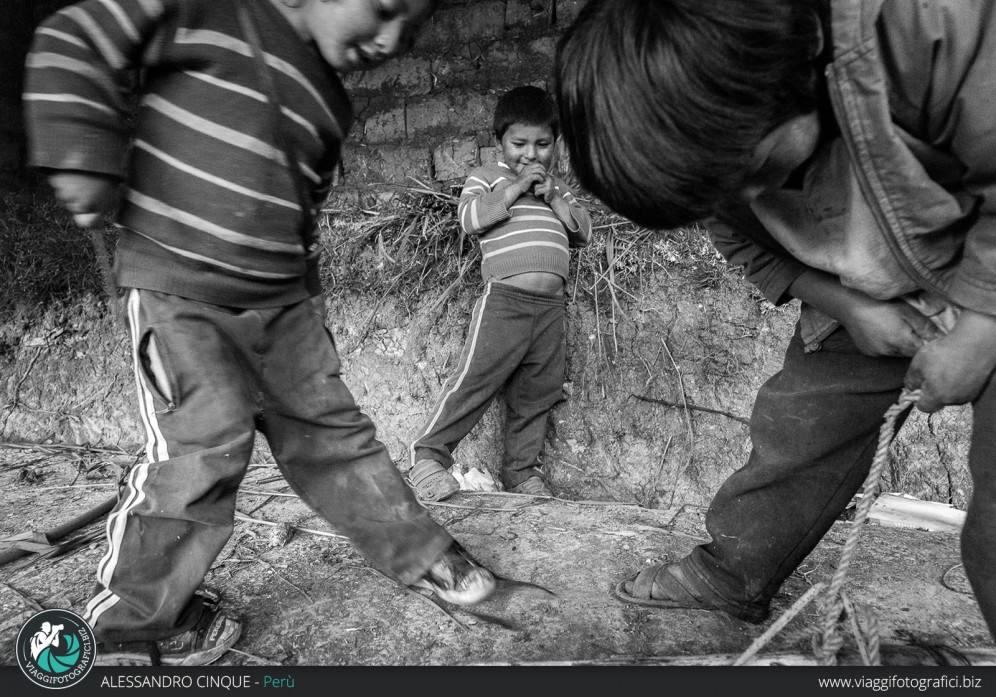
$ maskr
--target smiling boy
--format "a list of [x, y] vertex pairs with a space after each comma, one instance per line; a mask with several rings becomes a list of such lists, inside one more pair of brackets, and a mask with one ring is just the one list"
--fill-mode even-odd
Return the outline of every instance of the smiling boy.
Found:
[[[47, 172], [58, 197], [85, 227], [120, 205], [115, 219], [120, 236], [115, 261], [116, 283], [125, 290], [140, 417], [146, 431], [146, 458], [126, 473], [107, 525], [108, 550], [98, 565], [96, 588], [84, 611], [98, 638], [97, 663], [195, 665], [214, 662], [238, 640], [242, 622], [221, 611], [216, 594], [198, 587], [232, 533], [237, 491], [249, 463], [257, 431], [265, 436], [276, 463], [295, 492], [383, 572], [403, 584], [426, 587], [452, 603], [474, 604], [492, 593], [496, 581], [420, 506], [341, 378], [336, 348], [324, 325], [325, 311], [318, 279], [316, 215], [327, 194], [352, 117], [351, 105], [336, 72], [371, 68], [398, 52], [433, 8], [434, 0], [87, 0], [53, 15], [40, 26], [28, 61], [25, 99], [32, 163]], [[133, 131], [126, 125], [130, 112], [124, 92], [134, 89], [140, 97]]]
[[559, 130], [555, 103], [543, 89], [527, 85], [511, 89], [496, 103], [493, 131], [501, 149], [501, 162], [476, 168], [465, 181], [457, 211], [462, 230], [479, 238], [485, 291], [475, 306], [466, 342], [454, 373], [448, 378], [418, 438], [410, 445], [413, 466], [407, 475], [420, 499], [434, 502], [454, 494], [460, 486], [449, 470], [453, 463], [452, 452], [476, 424], [503, 386], [507, 408], [504, 457], [500, 475], [505, 489], [518, 493], [553, 496], [540, 469], [548, 411], [561, 399], [565, 369], [565, 283], [568, 273], [571, 248], [587, 245], [591, 232], [591, 219], [564, 181], [550, 173], [556, 158]]

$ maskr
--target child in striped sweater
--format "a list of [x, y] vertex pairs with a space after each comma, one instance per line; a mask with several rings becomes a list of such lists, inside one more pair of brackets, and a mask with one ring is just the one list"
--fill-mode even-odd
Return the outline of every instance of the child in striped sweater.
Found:
[[[373, 68], [396, 52], [434, 8], [434, 0], [85, 0], [52, 16], [39, 27], [27, 66], [25, 101], [32, 163], [47, 172], [57, 195], [83, 226], [92, 226], [114, 208], [120, 237], [115, 260], [116, 283], [125, 289], [140, 418], [146, 430], [146, 459], [127, 473], [107, 525], [108, 550], [98, 565], [96, 588], [83, 614], [98, 638], [97, 663], [195, 665], [215, 661], [238, 640], [242, 623], [219, 609], [217, 594], [198, 587], [232, 533], [237, 490], [249, 463], [257, 430], [267, 438], [274, 459], [296, 493], [356, 546], [376, 568], [403, 584], [427, 587], [449, 602], [472, 605], [492, 593], [496, 581], [421, 507], [340, 377], [340, 361], [324, 323], [324, 303], [318, 281], [315, 216], [327, 193], [353, 113], [337, 72]], [[129, 108], [124, 89], [134, 87], [141, 96], [133, 131], [126, 127]]]
[[553, 175], [559, 130], [556, 105], [543, 89], [526, 85], [509, 90], [497, 103], [494, 118], [494, 134], [500, 145], [503, 161], [474, 169], [465, 183], [457, 209], [462, 230], [479, 238], [485, 291], [474, 307], [470, 328], [457, 368], [447, 381], [417, 439], [412, 443], [409, 479], [421, 501], [440, 501], [460, 489], [451, 472], [453, 450], [478, 422], [498, 392], [504, 387], [507, 410], [504, 458], [500, 475], [506, 491], [536, 495], [553, 496], [540, 468], [549, 409], [562, 398], [566, 353], [564, 288], [569, 268], [570, 248], [587, 245], [591, 232], [591, 218], [562, 179]]

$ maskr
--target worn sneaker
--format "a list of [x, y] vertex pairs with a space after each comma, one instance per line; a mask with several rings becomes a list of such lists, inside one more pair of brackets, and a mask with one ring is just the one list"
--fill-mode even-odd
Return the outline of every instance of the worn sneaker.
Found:
[[414, 491], [420, 501], [431, 502], [441, 501], [451, 496], [460, 490], [460, 484], [452, 474], [440, 463], [430, 459], [420, 459], [408, 473], [408, 478]]
[[544, 497], [554, 497], [554, 495], [543, 478], [539, 476], [535, 475], [530, 477], [516, 486], [510, 489], [510, 493], [525, 494]]
[[482, 601], [492, 594], [497, 585], [493, 574], [473, 559], [470, 555], [459, 543], [454, 541], [423, 577], [414, 583], [414, 586], [429, 589], [443, 600], [458, 605], [472, 605]]
[[218, 659], [234, 645], [241, 635], [242, 625], [239, 620], [226, 615], [219, 610], [206, 604], [199, 620], [193, 627], [179, 634], [156, 641], [110, 642], [98, 643], [96, 650], [95, 664], [115, 666], [164, 665], [194, 666], [210, 664]]

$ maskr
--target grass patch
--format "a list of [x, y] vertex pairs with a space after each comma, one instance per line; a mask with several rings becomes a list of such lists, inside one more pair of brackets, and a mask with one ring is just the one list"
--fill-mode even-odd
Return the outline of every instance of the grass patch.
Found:
[[[322, 281], [329, 292], [348, 292], [400, 296], [408, 307], [432, 295], [434, 308], [462, 284], [481, 284], [479, 243], [462, 232], [456, 217], [458, 196], [421, 186], [403, 188], [395, 198], [377, 210], [327, 209], [321, 223], [323, 244]], [[626, 298], [634, 300], [645, 282], [657, 274], [679, 274], [697, 289], [714, 288], [732, 272], [701, 227], [695, 226], [665, 232], [641, 228], [593, 201], [583, 200], [593, 219], [592, 243], [572, 256], [568, 291], [575, 299], [580, 293], [608, 308]]]
[[0, 180], [0, 316], [7, 316], [16, 311], [29, 311], [33, 308], [46, 306], [54, 302], [71, 300], [89, 293], [100, 293], [102, 282], [88, 234], [75, 225], [70, 214], [56, 202], [47, 184], [42, 178], [29, 174], [18, 176], [5, 174]]
[[321, 270], [325, 291], [397, 296], [409, 307], [429, 293], [441, 300], [461, 284], [481, 282], [479, 245], [462, 232], [456, 217], [458, 197], [426, 188], [407, 188], [391, 203], [378, 210], [342, 209], [326, 209], [320, 222], [323, 250]]
[[[456, 218], [458, 196], [423, 186], [405, 188], [389, 203], [374, 211], [355, 208], [327, 208], [319, 221], [323, 248], [321, 267], [323, 285], [327, 292], [368, 294], [399, 298], [408, 309], [429, 299], [435, 309], [464, 284], [481, 285], [479, 243], [462, 232]], [[88, 234], [73, 223], [72, 217], [57, 203], [44, 179], [31, 173], [20, 176], [5, 174], [0, 179], [0, 314], [28, 310], [93, 294], [103, 295], [102, 278]], [[645, 282], [657, 274], [679, 273], [696, 288], [711, 288], [731, 272], [699, 226], [664, 232], [639, 227], [592, 201], [584, 201], [592, 216], [594, 232], [590, 245], [572, 256], [568, 291], [572, 298], [586, 298], [607, 314], [627, 300], [635, 301]]]

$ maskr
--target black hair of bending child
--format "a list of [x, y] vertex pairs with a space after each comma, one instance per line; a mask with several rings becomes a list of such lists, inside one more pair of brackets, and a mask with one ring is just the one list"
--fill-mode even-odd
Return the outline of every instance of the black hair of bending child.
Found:
[[816, 59], [821, 40], [821, 24], [828, 11], [824, 0], [590, 0], [558, 41], [555, 62], [555, 90], [561, 125], [573, 168], [581, 183], [616, 212], [650, 229], [673, 229], [708, 217], [741, 189], [755, 147], [766, 134], [790, 118], [814, 111], [820, 102], [821, 76]]
[[551, 95], [541, 88], [530, 85], [523, 85], [511, 89], [498, 100], [494, 111], [493, 128], [495, 138], [500, 141], [509, 127], [516, 123], [531, 126], [546, 126], [550, 128], [555, 138], [559, 136], [560, 128], [558, 111], [556, 103]]

